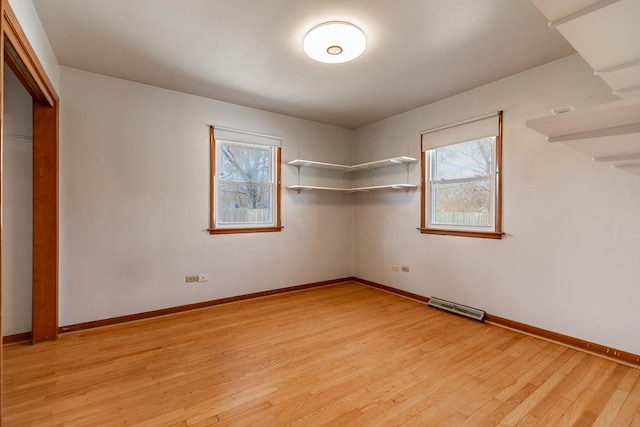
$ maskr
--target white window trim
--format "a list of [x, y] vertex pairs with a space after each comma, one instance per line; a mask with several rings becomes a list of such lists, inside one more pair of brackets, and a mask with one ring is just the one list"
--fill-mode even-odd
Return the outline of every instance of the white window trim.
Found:
[[[281, 223], [281, 138], [270, 135], [253, 132], [242, 131], [234, 129], [210, 126], [210, 170], [209, 225], [208, 230], [211, 235], [220, 234], [253, 233], [258, 232], [279, 232], [284, 228]], [[219, 221], [218, 206], [218, 197], [220, 193], [219, 164], [220, 159], [219, 150], [221, 144], [229, 144], [270, 150], [271, 164], [271, 179], [269, 184], [264, 184], [271, 186], [271, 222], [239, 223], [223, 223]], [[223, 138], [216, 138], [216, 130], [220, 130]], [[233, 139], [226, 136], [231, 135]]]
[[[427, 173], [426, 171], [427, 181], [426, 196], [427, 228], [433, 229], [448, 230], [491, 232], [495, 232], [495, 204], [496, 193], [495, 188], [497, 179], [496, 168], [496, 138], [494, 138], [490, 173], [486, 175], [481, 175], [467, 178], [447, 179], [434, 180], [435, 162], [435, 151], [440, 148], [445, 148], [446, 146], [426, 151]], [[490, 183], [489, 225], [485, 226], [435, 223], [433, 220], [435, 216], [435, 206], [433, 198], [433, 192], [434, 184], [442, 184], [480, 181], [488, 178]], [[449, 145], [450, 146], [472, 141], [464, 141]]]
[[[256, 185], [270, 188], [270, 222], [222, 222], [220, 213], [216, 210], [215, 221], [215, 227], [219, 229], [226, 228], [244, 228], [271, 227], [275, 226], [276, 220], [276, 191], [277, 187], [276, 178], [276, 166], [277, 155], [275, 146], [270, 146], [216, 139], [216, 148], [218, 151], [216, 154], [216, 167], [214, 196], [216, 209], [220, 208], [219, 197], [221, 192], [220, 187], [224, 184], [245, 184]], [[251, 182], [241, 181], [228, 181], [220, 179], [218, 171], [220, 171], [222, 145], [242, 147], [264, 150], [269, 152], [270, 170], [270, 178], [268, 183]]]
[[[501, 239], [503, 235], [502, 182], [502, 164], [503, 142], [502, 137], [503, 111], [492, 113], [432, 128], [421, 132], [422, 156], [421, 214], [419, 231], [423, 234], [430, 234], [493, 239]], [[492, 227], [464, 226], [452, 226], [444, 224], [433, 224], [431, 219], [433, 215], [431, 197], [433, 181], [430, 176], [430, 172], [428, 151], [434, 149], [459, 143], [482, 139], [491, 136], [495, 136], [494, 158], [492, 167], [491, 192], [490, 219]], [[494, 124], [490, 124], [493, 117], [495, 119]]]

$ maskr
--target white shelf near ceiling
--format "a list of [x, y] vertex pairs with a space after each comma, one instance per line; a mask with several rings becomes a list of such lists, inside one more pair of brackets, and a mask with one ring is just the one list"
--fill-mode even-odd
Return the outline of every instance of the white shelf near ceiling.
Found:
[[640, 176], [640, 23], [640, 0], [531, 0], [548, 19], [550, 27], [558, 30], [612, 90], [621, 100], [528, 121], [527, 126], [547, 136], [549, 142], [562, 142], [590, 156], [595, 162], [606, 162], [619, 169]]
[[556, 28], [605, 82], [610, 86], [614, 93], [623, 97], [640, 93], [640, 17], [640, 0], [531, 0], [548, 19], [551, 27]]
[[636, 175], [640, 175], [640, 98], [630, 98], [549, 116], [526, 121], [527, 126], [547, 136], [549, 143], [562, 142], [589, 156], [596, 162], [606, 162], [617, 168]]
[[640, 98], [630, 98], [580, 109], [527, 121], [527, 126], [547, 136], [550, 142], [562, 142], [574, 140], [634, 133], [640, 132]]

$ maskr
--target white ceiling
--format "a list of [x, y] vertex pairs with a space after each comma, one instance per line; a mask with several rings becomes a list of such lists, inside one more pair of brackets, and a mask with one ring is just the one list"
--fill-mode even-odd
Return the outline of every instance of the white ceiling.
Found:
[[[355, 128], [505, 77], [574, 53], [573, 49], [557, 31], [548, 27], [546, 19], [529, 0], [171, 0], [32, 0], [60, 64], [102, 74], [349, 128]], [[360, 27], [368, 37], [368, 48], [360, 58], [345, 64], [320, 64], [306, 57], [302, 49], [302, 40], [308, 30], [319, 23], [334, 20], [350, 21]]]

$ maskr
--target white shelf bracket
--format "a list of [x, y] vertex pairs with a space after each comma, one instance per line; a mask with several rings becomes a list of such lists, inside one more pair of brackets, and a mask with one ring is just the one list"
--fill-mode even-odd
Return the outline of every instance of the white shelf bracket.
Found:
[[[300, 184], [301, 167], [303, 167], [300, 165], [298, 165], [296, 166], [297, 170], [297, 185], [299, 186]], [[300, 194], [301, 190], [302, 189], [298, 188], [297, 191], [298, 194]]]
[[[407, 163], [405, 164], [406, 168], [406, 184], [409, 184], [409, 163]], [[408, 190], [407, 191], [408, 193]]]

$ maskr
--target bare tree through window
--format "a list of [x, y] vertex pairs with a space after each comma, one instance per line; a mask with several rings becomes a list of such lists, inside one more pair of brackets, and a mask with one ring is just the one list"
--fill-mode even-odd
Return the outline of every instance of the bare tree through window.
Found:
[[218, 170], [219, 188], [218, 203], [221, 223], [271, 223], [273, 181], [272, 177], [273, 151], [271, 147], [250, 146], [242, 144], [219, 143], [219, 161]]
[[421, 132], [423, 185], [421, 189], [421, 202], [420, 233], [431, 234], [493, 239], [501, 239], [504, 234], [502, 230], [502, 126], [503, 111], [492, 113], [435, 127]]
[[439, 224], [483, 226], [490, 226], [491, 192], [491, 179], [494, 154], [495, 138], [491, 137], [452, 145], [434, 150], [431, 158], [433, 222]]

